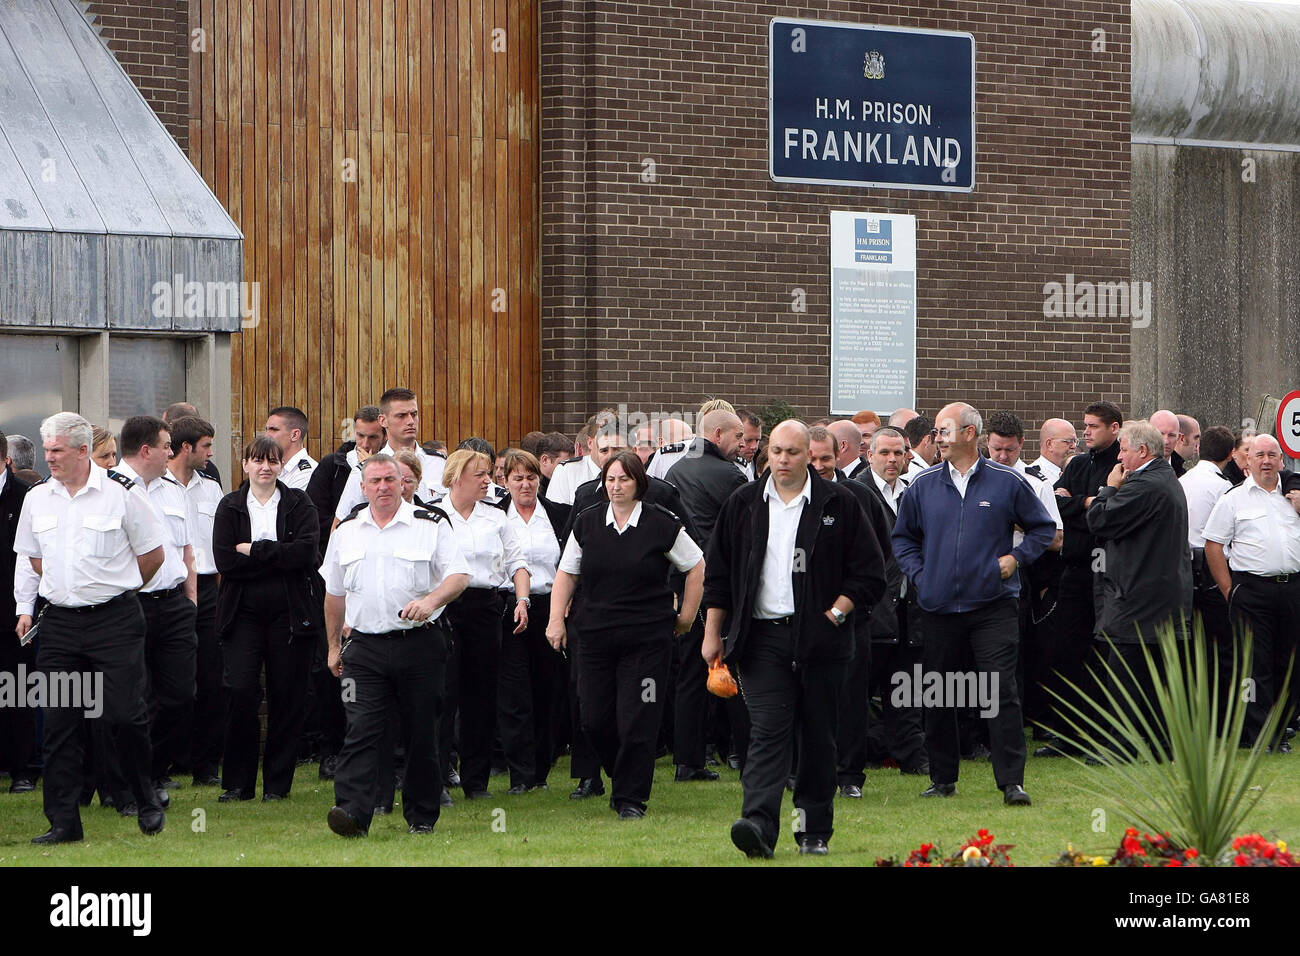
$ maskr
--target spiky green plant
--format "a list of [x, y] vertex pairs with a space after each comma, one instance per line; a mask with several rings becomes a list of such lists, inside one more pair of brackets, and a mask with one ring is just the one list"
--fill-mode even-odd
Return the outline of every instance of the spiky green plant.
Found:
[[[1074, 759], [1088, 770], [1093, 785], [1079, 788], [1117, 805], [1148, 833], [1167, 833], [1176, 847], [1195, 847], [1206, 862], [1218, 859], [1266, 789], [1255, 782], [1265, 750], [1276, 737], [1285, 712], [1290, 668], [1256, 742], [1244, 754], [1239, 752], [1247, 704], [1245, 694], [1229, 693], [1221, 716], [1217, 659], [1212, 658], [1200, 619], [1195, 619], [1191, 640], [1178, 640], [1172, 623], [1157, 629], [1160, 667], [1148, 644], [1143, 644], [1143, 655], [1152, 679], [1154, 701], [1142, 690], [1126, 660], [1122, 660], [1126, 680], [1104, 659], [1093, 673], [1104, 700], [1095, 700], [1066, 679], [1080, 704], [1051, 690], [1061, 705], [1056, 711], [1074, 733], [1060, 738], [1096, 763]], [[1251, 638], [1246, 634], [1234, 659], [1231, 688], [1240, 688], [1239, 675], [1250, 673]]]

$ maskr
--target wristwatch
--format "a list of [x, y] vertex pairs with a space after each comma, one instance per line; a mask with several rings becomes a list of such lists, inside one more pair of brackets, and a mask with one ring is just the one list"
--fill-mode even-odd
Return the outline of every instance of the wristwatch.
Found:
[[517, 598], [517, 603], [523, 602], [528, 610], [531, 608], [531, 602], [530, 597], [523, 597], [521, 598]]
[[838, 608], [833, 606], [829, 611], [834, 619], [837, 626], [842, 625], [848, 616]]

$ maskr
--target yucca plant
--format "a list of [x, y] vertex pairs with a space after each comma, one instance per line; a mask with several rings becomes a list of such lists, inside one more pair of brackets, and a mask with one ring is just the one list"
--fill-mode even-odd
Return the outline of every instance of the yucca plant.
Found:
[[[1059, 736], [1095, 764], [1072, 758], [1089, 772], [1093, 786], [1079, 788], [1119, 806], [1136, 824], [1151, 833], [1167, 833], [1175, 847], [1195, 847], [1206, 862], [1218, 859], [1266, 788], [1254, 785], [1265, 750], [1276, 736], [1285, 713], [1290, 667], [1255, 744], [1246, 753], [1238, 753], [1248, 702], [1239, 690], [1229, 694], [1221, 715], [1217, 661], [1208, 652], [1202, 621], [1195, 619], [1191, 640], [1178, 640], [1172, 623], [1157, 630], [1160, 668], [1150, 646], [1143, 644], [1143, 655], [1152, 679], [1154, 701], [1140, 688], [1127, 661], [1122, 661], [1127, 681], [1103, 659], [1094, 673], [1103, 699], [1094, 699], [1067, 680], [1079, 703], [1051, 691], [1061, 705], [1056, 710], [1074, 734]], [[1250, 673], [1251, 641], [1247, 633], [1234, 660], [1230, 688], [1240, 689], [1239, 675]]]

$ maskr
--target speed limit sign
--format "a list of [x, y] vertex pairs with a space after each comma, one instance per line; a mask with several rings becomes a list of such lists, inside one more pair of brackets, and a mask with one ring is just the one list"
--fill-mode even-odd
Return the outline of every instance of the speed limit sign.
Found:
[[1276, 437], [1285, 452], [1292, 458], [1300, 458], [1300, 389], [1287, 394], [1280, 402], [1275, 431]]

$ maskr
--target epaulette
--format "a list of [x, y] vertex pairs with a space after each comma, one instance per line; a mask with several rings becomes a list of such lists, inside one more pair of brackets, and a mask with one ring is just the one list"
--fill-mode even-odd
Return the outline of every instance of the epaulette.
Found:
[[414, 511], [414, 516], [421, 519], [435, 521], [433, 522], [444, 521], [449, 521], [448, 516], [440, 509], [432, 507], [428, 509], [418, 509]]
[[168, 472], [166, 472], [161, 476], [163, 480], [170, 482], [178, 487], [183, 487], [177, 479]]
[[427, 456], [441, 458], [445, 460], [447, 458], [447, 454], [440, 450], [436, 450], [431, 452], [426, 452]]
[[1045, 481], [1046, 478], [1042, 471], [1041, 466], [1035, 465], [1025, 467], [1025, 473], [1040, 480]]
[[29, 487], [33, 488], [37, 486], [45, 483], [50, 480], [49, 476], [45, 476], [36, 481], [32, 483]]
[[562, 460], [558, 465], [565, 465], [575, 463], [580, 461], [586, 456], [576, 456], [568, 459]]
[[135, 482], [128, 477], [111, 469], [107, 471], [108, 477], [114, 481], [129, 489], [135, 486]]
[[498, 485], [494, 487], [502, 492], [500, 496], [494, 499], [485, 499], [485, 503], [492, 507], [498, 508], [503, 511], [508, 511], [511, 500], [509, 493], [504, 489], [500, 489]]
[[687, 447], [688, 443], [684, 441], [663, 446], [659, 448], [656, 454], [671, 454], [685, 451]]
[[357, 515], [361, 511], [369, 506], [369, 500], [363, 500], [354, 506], [349, 513], [348, 517], [342, 520], [347, 520]]
[[307, 459], [303, 458], [299, 463], [297, 467], [296, 465], [296, 470], [310, 470], [312, 466], [311, 462]]
[[197, 471], [196, 473], [202, 477], [206, 479], [210, 480], [216, 483], [220, 484], [219, 480], [215, 477], [203, 471]]
[[643, 499], [641, 502], [643, 510], [649, 509], [660, 512], [666, 516], [681, 524], [683, 519], [668, 508], [660, 504], [653, 502], [648, 502]]

